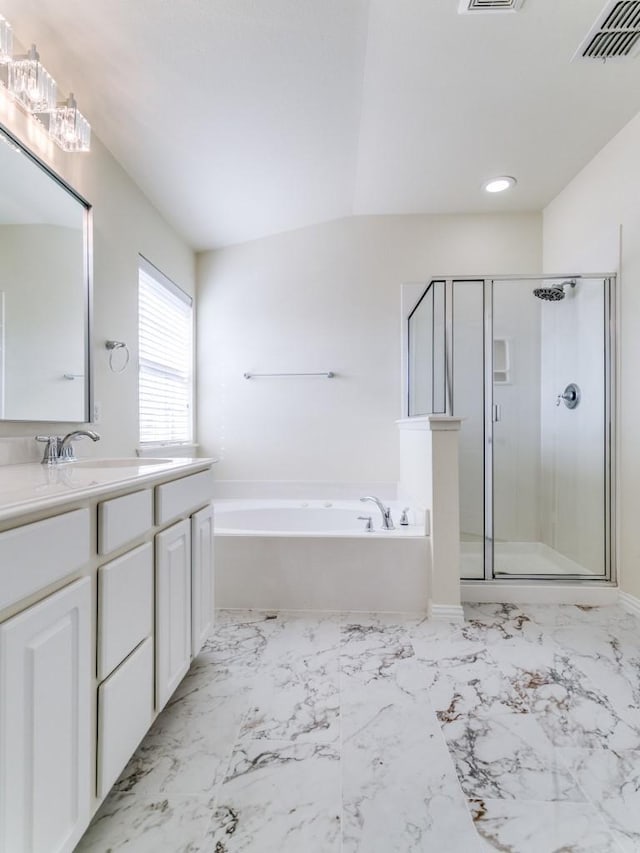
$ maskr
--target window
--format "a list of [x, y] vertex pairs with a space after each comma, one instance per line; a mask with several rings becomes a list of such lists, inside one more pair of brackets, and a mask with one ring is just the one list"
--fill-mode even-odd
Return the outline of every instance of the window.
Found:
[[141, 257], [139, 267], [139, 416], [141, 444], [170, 443], [187, 443], [192, 441], [192, 372], [193, 356], [192, 333], [192, 299], [145, 259]]

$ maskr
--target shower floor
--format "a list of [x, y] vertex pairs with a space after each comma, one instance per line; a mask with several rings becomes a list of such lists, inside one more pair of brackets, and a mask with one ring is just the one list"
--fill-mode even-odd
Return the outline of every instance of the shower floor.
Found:
[[[593, 572], [543, 543], [535, 542], [495, 542], [494, 547], [494, 573], [496, 577], [520, 575], [574, 575], [601, 576], [602, 573]], [[466, 578], [483, 577], [483, 543], [479, 541], [461, 541], [461, 577]]]

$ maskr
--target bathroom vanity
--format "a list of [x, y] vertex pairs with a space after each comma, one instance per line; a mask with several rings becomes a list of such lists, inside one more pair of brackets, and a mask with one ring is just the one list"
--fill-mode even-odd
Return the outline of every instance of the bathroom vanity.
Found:
[[80, 461], [51, 467], [34, 463], [0, 467], [0, 853], [63, 853], [74, 849], [94, 813], [186, 672], [213, 625], [213, 459]]

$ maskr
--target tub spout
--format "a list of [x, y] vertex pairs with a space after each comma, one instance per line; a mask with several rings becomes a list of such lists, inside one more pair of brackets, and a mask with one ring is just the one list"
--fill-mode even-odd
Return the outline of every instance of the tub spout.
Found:
[[375, 503], [381, 513], [382, 519], [382, 528], [386, 530], [392, 530], [396, 528], [391, 517], [391, 512], [389, 507], [385, 507], [381, 500], [375, 496], [364, 496], [359, 499], [363, 502], [369, 501]]

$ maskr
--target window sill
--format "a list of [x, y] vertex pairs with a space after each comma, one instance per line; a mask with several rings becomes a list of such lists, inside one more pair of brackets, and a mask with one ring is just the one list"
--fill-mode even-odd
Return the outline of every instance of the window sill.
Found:
[[158, 444], [150, 444], [137, 447], [136, 452], [137, 456], [141, 458], [161, 458], [165, 457], [178, 458], [188, 457], [192, 458], [197, 456], [199, 444], [195, 443], [162, 443]]

